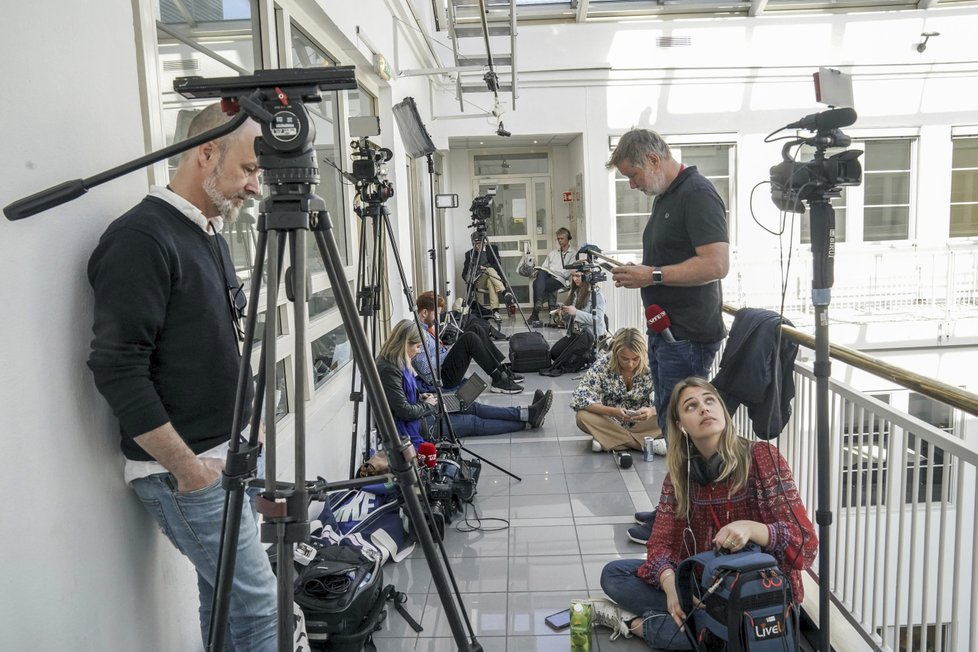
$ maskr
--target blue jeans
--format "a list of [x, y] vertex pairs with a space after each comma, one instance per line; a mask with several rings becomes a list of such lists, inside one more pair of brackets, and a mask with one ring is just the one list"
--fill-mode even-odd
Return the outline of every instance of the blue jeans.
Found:
[[644, 561], [639, 559], [623, 559], [610, 562], [604, 566], [601, 574], [600, 583], [603, 590], [611, 599], [624, 609], [642, 617], [644, 621], [642, 634], [647, 644], [652, 648], [668, 650], [693, 650], [685, 633], [680, 631], [672, 617], [668, 612], [667, 597], [664, 591], [649, 584], [635, 574]]
[[[173, 545], [192, 562], [197, 572], [199, 597], [199, 614], [202, 637], [206, 645], [210, 621], [222, 525], [225, 493], [220, 478], [212, 485], [195, 491], [182, 493], [176, 491], [176, 480], [168, 472], [134, 480], [131, 485], [143, 504], [156, 520]], [[248, 489], [242, 511], [240, 530], [229, 609], [227, 645], [234, 652], [272, 652], [277, 650], [277, 600], [276, 581], [266, 553], [260, 540], [254, 504], [257, 489]]]
[[[526, 422], [521, 419], [520, 408], [516, 407], [504, 407], [484, 404], [476, 402], [463, 412], [449, 415], [454, 432], [457, 437], [494, 435], [523, 430], [526, 426]], [[427, 434], [429, 439], [435, 431], [435, 419], [431, 417], [422, 417], [422, 431]]]
[[667, 435], [667, 412], [670, 399], [674, 386], [689, 376], [708, 378], [709, 370], [722, 342], [704, 343], [696, 343], [683, 340], [669, 343], [660, 335], [654, 334], [649, 337], [649, 364], [655, 390], [654, 395], [658, 423], [664, 435]]

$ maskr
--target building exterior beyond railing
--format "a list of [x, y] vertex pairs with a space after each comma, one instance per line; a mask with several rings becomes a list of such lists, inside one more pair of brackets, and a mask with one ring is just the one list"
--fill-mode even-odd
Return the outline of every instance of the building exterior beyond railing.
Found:
[[[863, 638], [847, 649], [906, 650], [967, 652], [978, 650], [978, 524], [976, 520], [976, 474], [978, 451], [964, 424], [977, 414], [978, 396], [957, 390], [957, 396], [943, 395], [941, 388], [916, 390], [955, 407], [952, 421], [957, 424], [954, 436], [830, 377], [828, 384], [831, 510], [832, 516], [830, 569], [812, 568], [820, 586], [829, 586], [831, 603]], [[928, 256], [919, 253], [909, 262], [902, 253], [877, 259], [877, 280], [887, 277], [885, 269], [906, 267], [908, 278], [893, 274], [885, 290], [879, 282], [874, 293], [858, 300], [907, 301], [948, 310], [975, 301], [975, 254], [969, 250], [965, 256], [948, 255], [948, 264], [940, 269], [924, 264]], [[811, 365], [801, 362], [795, 364], [793, 414], [777, 443], [789, 463], [813, 523], [816, 507], [816, 384]], [[615, 289], [607, 282], [609, 317], [614, 328], [629, 326], [644, 328], [639, 292]], [[744, 408], [734, 416], [741, 433], [752, 433]], [[909, 300], [909, 284], [929, 282]], [[871, 373], [875, 370], [849, 358], [848, 362]], [[836, 649], [847, 650], [846, 644], [833, 637]], [[834, 363], [846, 362], [846, 357], [832, 354]], [[810, 280], [797, 291], [808, 292]], [[836, 287], [843, 280], [836, 271]], [[893, 383], [893, 375], [880, 375]], [[798, 259], [794, 265], [811, 264]], [[810, 340], [800, 344], [810, 349]]]

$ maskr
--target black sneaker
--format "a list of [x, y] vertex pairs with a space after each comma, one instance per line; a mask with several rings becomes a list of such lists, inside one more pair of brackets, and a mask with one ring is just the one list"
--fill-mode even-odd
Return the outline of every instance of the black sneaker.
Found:
[[537, 402], [544, 396], [544, 392], [542, 390], [538, 389], [534, 391], [534, 393], [532, 403], [536, 403]]
[[653, 522], [656, 517], [656, 511], [655, 510], [651, 511], [636, 512], [634, 515], [634, 519], [636, 523], [640, 525], [643, 524]]
[[492, 392], [499, 393], [514, 394], [523, 392], [523, 387], [513, 381], [507, 375], [503, 375], [498, 379], [493, 381], [490, 388]]
[[506, 370], [512, 379], [517, 382], [521, 382], [525, 380], [524, 376], [513, 371], [511, 363], [504, 363]]
[[539, 313], [532, 313], [528, 321], [529, 327], [542, 327], [542, 322], [539, 317]]
[[499, 323], [502, 319], [497, 309], [493, 309], [491, 312], [491, 318]]
[[645, 544], [651, 536], [653, 524], [653, 522], [650, 522], [630, 527], [627, 532], [628, 538], [632, 541], [641, 544]]
[[553, 391], [549, 390], [544, 393], [542, 397], [531, 404], [528, 410], [528, 422], [531, 428], [539, 428], [544, 424], [545, 417], [552, 405], [553, 397]]

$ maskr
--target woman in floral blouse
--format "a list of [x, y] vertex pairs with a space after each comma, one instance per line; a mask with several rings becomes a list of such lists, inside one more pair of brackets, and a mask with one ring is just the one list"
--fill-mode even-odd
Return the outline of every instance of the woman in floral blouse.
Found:
[[[661, 437], [652, 400], [653, 385], [648, 366], [648, 350], [645, 336], [636, 328], [626, 328], [618, 331], [613, 339], [610, 354], [598, 359], [585, 374], [572, 397], [571, 406], [576, 412], [576, 421], [579, 428], [593, 437], [592, 450], [596, 452], [627, 448], [642, 450], [645, 436]], [[660, 455], [665, 453], [665, 440], [658, 440]]]

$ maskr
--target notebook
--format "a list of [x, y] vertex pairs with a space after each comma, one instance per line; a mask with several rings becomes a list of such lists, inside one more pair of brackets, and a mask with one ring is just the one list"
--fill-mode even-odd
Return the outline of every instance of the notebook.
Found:
[[470, 407], [487, 387], [487, 383], [482, 377], [477, 374], [473, 373], [462, 385], [456, 392], [443, 394], [443, 400], [447, 413], [456, 413], [461, 412]]

